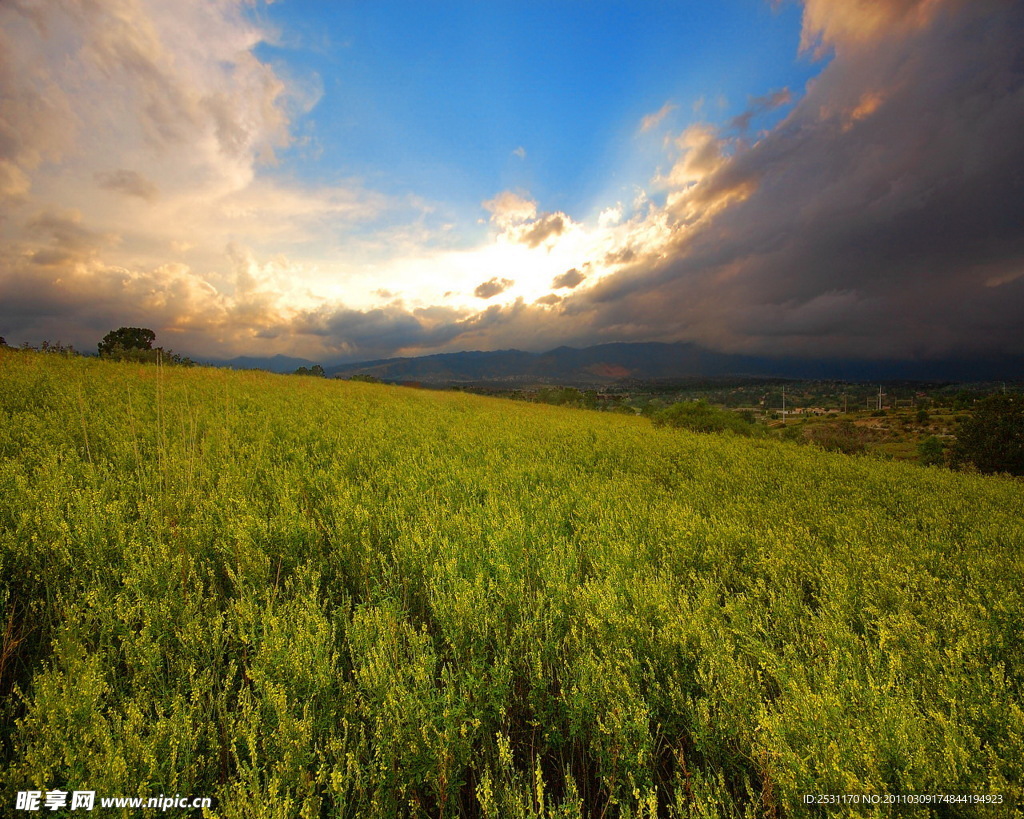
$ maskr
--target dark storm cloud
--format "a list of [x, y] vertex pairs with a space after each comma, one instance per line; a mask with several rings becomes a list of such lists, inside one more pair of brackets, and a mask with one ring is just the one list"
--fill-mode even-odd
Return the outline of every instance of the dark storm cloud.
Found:
[[542, 298], [538, 304], [526, 304], [521, 297], [510, 304], [494, 304], [481, 311], [473, 312], [438, 306], [413, 310], [396, 307], [389, 307], [366, 311], [332, 308], [305, 314], [289, 324], [287, 332], [296, 337], [316, 336], [325, 357], [352, 361], [470, 349], [497, 349], [515, 347], [537, 350], [557, 346], [573, 338], [582, 338], [586, 341], [597, 340], [583, 324], [569, 317], [559, 321], [551, 321], [552, 313], [560, 311], [557, 295], [554, 303]]
[[[708, 166], [708, 174], [670, 198], [670, 210], [684, 223], [663, 261], [649, 267], [640, 262], [575, 297], [600, 326], [640, 327], [733, 350], [786, 354], [930, 357], [1024, 352], [1022, 287], [1024, 268], [1024, 153], [1018, 147], [1024, 124], [1024, 17], [1022, 3], [949, 3], [929, 17], [911, 15], [912, 3], [902, 3], [894, 20], [905, 24], [863, 32], [849, 7], [833, 6], [849, 39], [837, 39], [836, 54], [786, 120], [760, 141]], [[833, 30], [821, 3], [815, 3], [824, 31]]]
[[467, 313], [449, 308], [435, 307], [411, 310], [395, 305], [367, 310], [332, 307], [312, 312], [305, 312], [287, 324], [289, 333], [296, 336], [319, 336], [321, 347], [330, 353], [341, 353], [351, 359], [367, 359], [392, 356], [399, 350], [433, 349], [442, 346], [461, 334]]
[[225, 325], [223, 308], [213, 291], [178, 271], [160, 269], [137, 273], [104, 265], [87, 252], [76, 256], [46, 258], [48, 251], [37, 251], [30, 259], [0, 258], [0, 323], [6, 337], [37, 344], [44, 339], [74, 344], [78, 349], [93, 349], [105, 333], [119, 326], [141, 326], [155, 328], [162, 343], [169, 344], [169, 334], [201, 327], [200, 335], [208, 331], [219, 332]]

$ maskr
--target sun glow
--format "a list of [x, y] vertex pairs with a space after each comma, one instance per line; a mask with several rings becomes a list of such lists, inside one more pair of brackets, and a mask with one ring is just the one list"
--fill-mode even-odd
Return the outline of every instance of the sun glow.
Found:
[[[388, 260], [377, 265], [327, 273], [324, 285], [333, 279], [335, 295], [353, 308], [364, 309], [399, 303], [409, 308], [437, 305], [474, 312], [495, 305], [506, 305], [521, 300], [527, 303], [553, 303], [574, 290], [587, 288], [615, 269], [605, 260], [625, 245], [633, 243], [640, 233], [638, 223], [618, 224], [618, 219], [603, 218], [596, 227], [577, 222], [564, 214], [549, 215], [500, 227], [478, 246], [467, 250], [425, 252]], [[539, 228], [547, 228], [557, 216], [558, 228], [539, 238]], [[572, 270], [578, 271], [571, 284], [555, 282]], [[646, 235], [642, 240], [645, 244], [652, 238]]]

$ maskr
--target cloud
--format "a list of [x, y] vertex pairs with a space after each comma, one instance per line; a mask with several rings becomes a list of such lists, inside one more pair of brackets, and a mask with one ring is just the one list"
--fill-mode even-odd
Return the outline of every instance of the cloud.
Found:
[[[275, 151], [289, 143], [288, 90], [270, 67], [253, 55], [263, 36], [249, 19], [242, 0], [169, 6], [140, 0], [92, 0], [88, 3], [0, 3], [0, 197], [8, 198], [9, 229], [0, 241], [13, 237], [10, 229], [44, 206], [76, 210], [122, 234], [124, 254], [185, 240], [192, 218], [209, 234], [217, 223], [215, 211], [222, 198], [248, 188], [262, 165], [273, 160]], [[96, 197], [96, 186], [126, 196]], [[143, 213], [138, 207], [139, 198], [152, 206]]]
[[[160, 288], [157, 276], [168, 276], [171, 290], [183, 288], [218, 305], [216, 337], [228, 345], [249, 334], [250, 322], [262, 313], [285, 316], [317, 299], [309, 291], [334, 282], [318, 270], [318, 261], [344, 247], [346, 260], [402, 245], [400, 219], [426, 220], [425, 203], [392, 199], [364, 188], [358, 180], [343, 180], [331, 185], [300, 185], [269, 174], [278, 151], [291, 145], [290, 118], [315, 105], [316, 91], [306, 80], [289, 84], [255, 54], [266, 34], [254, 23], [247, 0], [178, 4], [174, 6], [143, 0], [90, 0], [89, 4], [57, 0], [51, 3], [0, 3], [0, 257], [8, 261], [0, 273], [0, 288], [31, 289], [31, 276], [39, 276], [39, 297], [71, 282], [84, 314], [109, 315], [116, 325], [127, 323], [115, 313], [128, 309], [126, 292], [150, 305]], [[230, 243], [261, 260], [258, 285], [242, 297], [237, 256], [224, 253]], [[195, 325], [196, 301], [170, 298], [158, 318], [169, 326]], [[380, 218], [392, 222], [369, 239], [355, 235]], [[308, 261], [280, 262], [282, 250]], [[66, 321], [61, 334], [75, 333], [74, 322]], [[17, 324], [33, 334], [27, 316]], [[237, 320], [239, 336], [225, 325]], [[45, 316], [37, 332], [48, 332]]]
[[691, 224], [699, 220], [706, 220], [727, 205], [740, 201], [749, 195], [757, 181], [755, 173], [743, 172], [737, 173], [735, 150], [739, 145], [736, 139], [723, 136], [718, 128], [707, 123], [698, 123], [687, 128], [675, 141], [675, 146], [681, 153], [667, 175], [655, 181], [668, 190], [666, 210], [683, 224]]
[[776, 109], [791, 102], [792, 96], [788, 88], [784, 88], [771, 93], [751, 99], [747, 109], [741, 114], [733, 118], [730, 123], [730, 127], [739, 131], [746, 131], [749, 127], [751, 120], [756, 116]]
[[81, 214], [75, 210], [63, 211], [49, 209], [36, 215], [25, 224], [25, 235], [35, 241], [22, 244], [22, 256], [30, 260], [33, 265], [52, 267], [62, 266], [72, 268], [83, 265], [98, 257], [100, 252], [116, 243], [117, 237], [111, 234], [104, 234], [88, 229], [83, 225]]
[[343, 357], [349, 360], [378, 358], [441, 347], [464, 332], [465, 312], [443, 308], [430, 308], [410, 310], [397, 306], [391, 306], [361, 311], [339, 306], [331, 306], [299, 314], [282, 329], [290, 336], [298, 338], [313, 338], [317, 340], [321, 357]]
[[536, 202], [525, 196], [509, 191], [503, 191], [493, 198], [482, 203], [483, 207], [491, 213], [490, 221], [501, 227], [507, 227], [535, 218], [537, 211]]
[[550, 214], [544, 214], [541, 218], [525, 227], [519, 234], [519, 241], [534, 249], [551, 237], [561, 235], [566, 228], [568, 217], [560, 212]]
[[[439, 238], [453, 217], [411, 197], [399, 201], [367, 189], [357, 180], [306, 186], [270, 172], [276, 155], [292, 143], [292, 124], [317, 98], [256, 57], [264, 35], [238, 0], [176, 6], [132, 0], [0, 4], [0, 317], [6, 338], [61, 340], [90, 348], [112, 326], [151, 326], [164, 344], [194, 354], [288, 353], [327, 361], [474, 348], [543, 347], [613, 340], [691, 340], [722, 350], [764, 355], [912, 357], [1024, 354], [1019, 324], [1024, 311], [1023, 157], [1016, 142], [1024, 129], [1024, 76], [1018, 32], [1024, 29], [1024, 7], [995, 0], [805, 0], [802, 48], [831, 56], [804, 90], [767, 92], [731, 121], [694, 123], [671, 141], [666, 171], [628, 207], [605, 207], [592, 227], [561, 212], [543, 213], [526, 191], [502, 191], [484, 203], [493, 227], [485, 244], [466, 250]], [[791, 102], [784, 119], [755, 139], [742, 136], [758, 114]], [[480, 269], [495, 275], [478, 286]]]
[[724, 350], [781, 355], [933, 358], [1024, 353], [1018, 318], [1024, 305], [1024, 239], [1018, 215], [1024, 211], [1024, 158], [1014, 141], [1024, 130], [1024, 76], [1018, 32], [1024, 25], [1024, 9], [1019, 4], [936, 2], [826, 4], [810, 0], [805, 7], [805, 27], [835, 48], [835, 54], [783, 122], [750, 146], [729, 138], [712, 125], [692, 126], [677, 141], [681, 156], [663, 180], [672, 237], [657, 255], [636, 260], [574, 297], [570, 308], [599, 326], [704, 343]]
[[527, 152], [523, 146], [519, 146], [512, 151], [513, 155], [521, 159], [525, 159]]
[[558, 276], [556, 276], [552, 282], [551, 287], [556, 289], [565, 288], [571, 289], [576, 287], [585, 280], [585, 276], [578, 269], [573, 268]]
[[598, 221], [599, 227], [606, 228], [619, 224], [623, 218], [624, 214], [621, 204], [616, 204], [615, 206], [606, 208], [601, 211], [599, 215]]
[[638, 256], [634, 248], [628, 246], [605, 254], [604, 260], [604, 264], [609, 267], [631, 263], [637, 260]]
[[484, 299], [489, 299], [503, 292], [516, 283], [512, 280], [494, 277], [489, 280], [478, 285], [474, 290], [474, 294], [477, 298]]
[[699, 182], [724, 165], [726, 161], [724, 146], [728, 143], [719, 136], [718, 129], [708, 123], [700, 123], [687, 127], [675, 141], [675, 145], [681, 152], [681, 156], [671, 169], [666, 181], [669, 187], [683, 190], [690, 185]]
[[657, 128], [670, 113], [678, 107], [674, 104], [667, 102], [656, 112], [646, 115], [642, 118], [640, 126], [640, 132], [643, 133]]
[[108, 190], [122, 193], [140, 198], [146, 201], [154, 201], [157, 197], [158, 191], [156, 185], [141, 174], [131, 170], [120, 169], [112, 171], [98, 172], [93, 175], [99, 187]]
[[904, 35], [928, 25], [941, 10], [954, 8], [964, 4], [945, 0], [844, 0], [840, 3], [829, 0], [804, 0], [803, 27], [801, 38], [801, 51], [816, 51], [819, 55], [830, 48], [840, 49], [868, 47], [889, 35]]

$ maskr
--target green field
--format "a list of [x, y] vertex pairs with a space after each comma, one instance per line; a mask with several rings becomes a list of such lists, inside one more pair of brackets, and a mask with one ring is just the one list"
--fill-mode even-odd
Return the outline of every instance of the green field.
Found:
[[[0, 350], [0, 570], [3, 815], [11, 815], [17, 791], [85, 788], [107, 795], [211, 795], [219, 817], [358, 817], [1021, 816], [1024, 770], [1024, 482], [823, 452], [794, 444], [656, 428], [644, 418], [378, 385], [209, 369], [169, 368]], [[807, 806], [804, 794], [999, 794], [1002, 806]]]

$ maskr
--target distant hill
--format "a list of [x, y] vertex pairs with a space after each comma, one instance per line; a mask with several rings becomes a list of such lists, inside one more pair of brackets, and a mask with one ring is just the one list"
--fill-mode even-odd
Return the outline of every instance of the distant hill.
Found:
[[[610, 343], [581, 348], [564, 346], [538, 353], [512, 349], [493, 351], [472, 351], [323, 365], [329, 377], [349, 378], [355, 375], [369, 375], [386, 382], [415, 382], [435, 386], [467, 384], [517, 386], [553, 384], [595, 387], [633, 381], [645, 382], [701, 378], [749, 377], [865, 381], [883, 380], [960, 381], [1024, 380], [1024, 358], [936, 362], [777, 358], [719, 353], [692, 343], [649, 343]], [[237, 369], [257, 369], [286, 374], [321, 362], [281, 355], [269, 357], [241, 356], [230, 359], [196, 358], [202, 363]]]
[[235, 369], [253, 369], [264, 370], [277, 373], [290, 373], [301, 367], [310, 367], [317, 363], [311, 360], [280, 355], [269, 357], [263, 357], [241, 356], [225, 360], [202, 358], [195, 358], [199, 363]]
[[1024, 376], [1024, 360], [945, 362], [865, 361], [831, 359], [816, 360], [748, 356], [718, 353], [691, 343], [610, 343], [583, 348], [561, 347], [540, 354], [517, 350], [479, 351], [439, 354], [413, 358], [394, 358], [330, 366], [325, 369], [328, 376], [346, 378], [356, 375], [369, 375], [388, 382], [416, 382], [432, 385], [473, 383], [519, 385], [551, 383], [600, 386], [619, 382], [743, 376], [849, 380], [965, 380], [1018, 379]]

